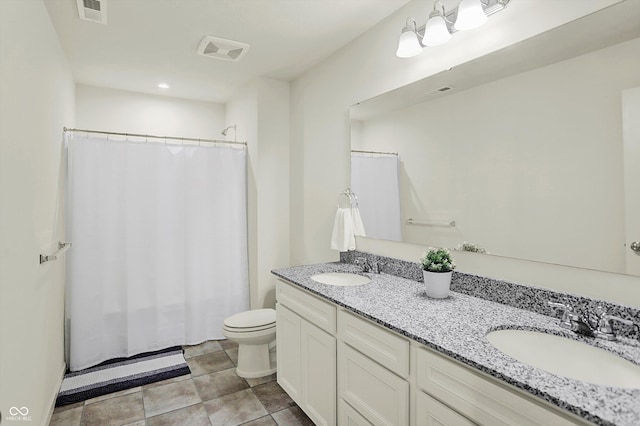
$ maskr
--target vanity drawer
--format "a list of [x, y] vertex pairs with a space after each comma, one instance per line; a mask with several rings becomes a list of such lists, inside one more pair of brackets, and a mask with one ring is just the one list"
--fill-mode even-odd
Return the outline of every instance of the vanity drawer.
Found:
[[476, 426], [476, 424], [445, 405], [436, 400], [424, 392], [418, 391], [416, 398], [416, 426]]
[[344, 310], [338, 310], [338, 334], [342, 340], [354, 348], [367, 355], [367, 356], [398, 375], [404, 378], [408, 378], [409, 374], [409, 340], [398, 335], [378, 325]]
[[454, 361], [423, 347], [416, 347], [416, 380], [417, 386], [428, 394], [436, 396], [440, 400], [481, 425], [494, 426], [502, 425], [507, 426], [517, 425], [522, 426], [544, 426], [585, 425], [586, 423], [567, 414], [558, 412], [550, 406], [527, 397], [519, 395], [515, 389], [499, 383]]
[[278, 302], [292, 311], [296, 313], [306, 320], [332, 335], [336, 335], [336, 306], [292, 285], [278, 279], [276, 287], [276, 297]]
[[409, 425], [409, 383], [346, 344], [339, 342], [338, 351], [338, 397], [343, 399], [371, 424], [377, 425], [400, 426]]

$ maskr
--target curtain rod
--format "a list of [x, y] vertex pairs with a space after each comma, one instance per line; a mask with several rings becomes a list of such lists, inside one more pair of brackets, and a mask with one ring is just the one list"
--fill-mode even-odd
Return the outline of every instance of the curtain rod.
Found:
[[376, 154], [393, 155], [398, 156], [398, 153], [390, 152], [385, 152], [369, 151], [355, 150], [351, 150], [352, 153], [363, 153]]
[[125, 133], [112, 132], [89, 130], [83, 129], [69, 128], [63, 127], [64, 132], [76, 132], [93, 133], [109, 135], [140, 137], [148, 138], [161, 139], [169, 139], [183, 141], [203, 142], [214, 143], [230, 144], [247, 145], [247, 142], [238, 142], [222, 140], [208, 139], [202, 139], [182, 137], [163, 136], [149, 135], [145, 134]]

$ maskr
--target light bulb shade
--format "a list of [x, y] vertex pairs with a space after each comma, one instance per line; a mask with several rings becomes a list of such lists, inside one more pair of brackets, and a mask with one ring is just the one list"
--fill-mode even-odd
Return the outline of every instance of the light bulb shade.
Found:
[[428, 20], [425, 27], [425, 33], [422, 42], [425, 46], [436, 46], [444, 44], [451, 38], [451, 34], [448, 29], [445, 21], [442, 15], [436, 14], [438, 15], [432, 15]]
[[480, 0], [462, 0], [458, 6], [457, 17], [454, 26], [457, 30], [463, 31], [477, 28], [484, 24], [488, 19], [484, 11]]
[[422, 51], [422, 47], [419, 42], [417, 34], [412, 30], [403, 31], [399, 39], [398, 48], [396, 52], [396, 56], [403, 58], [408, 58], [416, 56]]

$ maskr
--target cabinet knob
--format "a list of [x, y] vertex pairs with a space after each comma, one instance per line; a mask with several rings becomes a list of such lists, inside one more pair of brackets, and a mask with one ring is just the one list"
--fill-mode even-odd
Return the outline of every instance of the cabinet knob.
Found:
[[630, 244], [631, 251], [632, 250], [635, 252], [640, 252], [640, 241], [635, 241]]

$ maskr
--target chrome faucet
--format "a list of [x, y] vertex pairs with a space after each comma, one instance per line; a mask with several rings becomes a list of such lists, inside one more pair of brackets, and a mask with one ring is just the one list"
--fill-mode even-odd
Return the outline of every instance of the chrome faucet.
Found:
[[366, 273], [371, 272], [372, 265], [369, 263], [368, 259], [364, 257], [360, 257], [355, 260], [355, 264], [360, 265], [362, 268], [362, 272]]
[[559, 326], [585, 336], [601, 338], [611, 341], [617, 340], [612, 324], [614, 320], [627, 325], [639, 327], [631, 321], [608, 314], [604, 308], [598, 306], [597, 311], [599, 314], [596, 322], [598, 326], [593, 326], [589, 316], [585, 317], [575, 312], [571, 305], [548, 301], [548, 305], [558, 310], [562, 310], [562, 316], [559, 323]]
[[576, 333], [592, 337], [593, 333], [591, 326], [584, 320], [582, 316], [576, 313], [571, 305], [549, 301], [548, 305], [558, 310], [562, 311], [562, 316], [559, 323], [560, 327], [571, 330]]
[[368, 273], [372, 272], [376, 274], [380, 274], [383, 263], [379, 261], [370, 261], [364, 257], [360, 257], [356, 259], [355, 264], [362, 266], [362, 273]]

